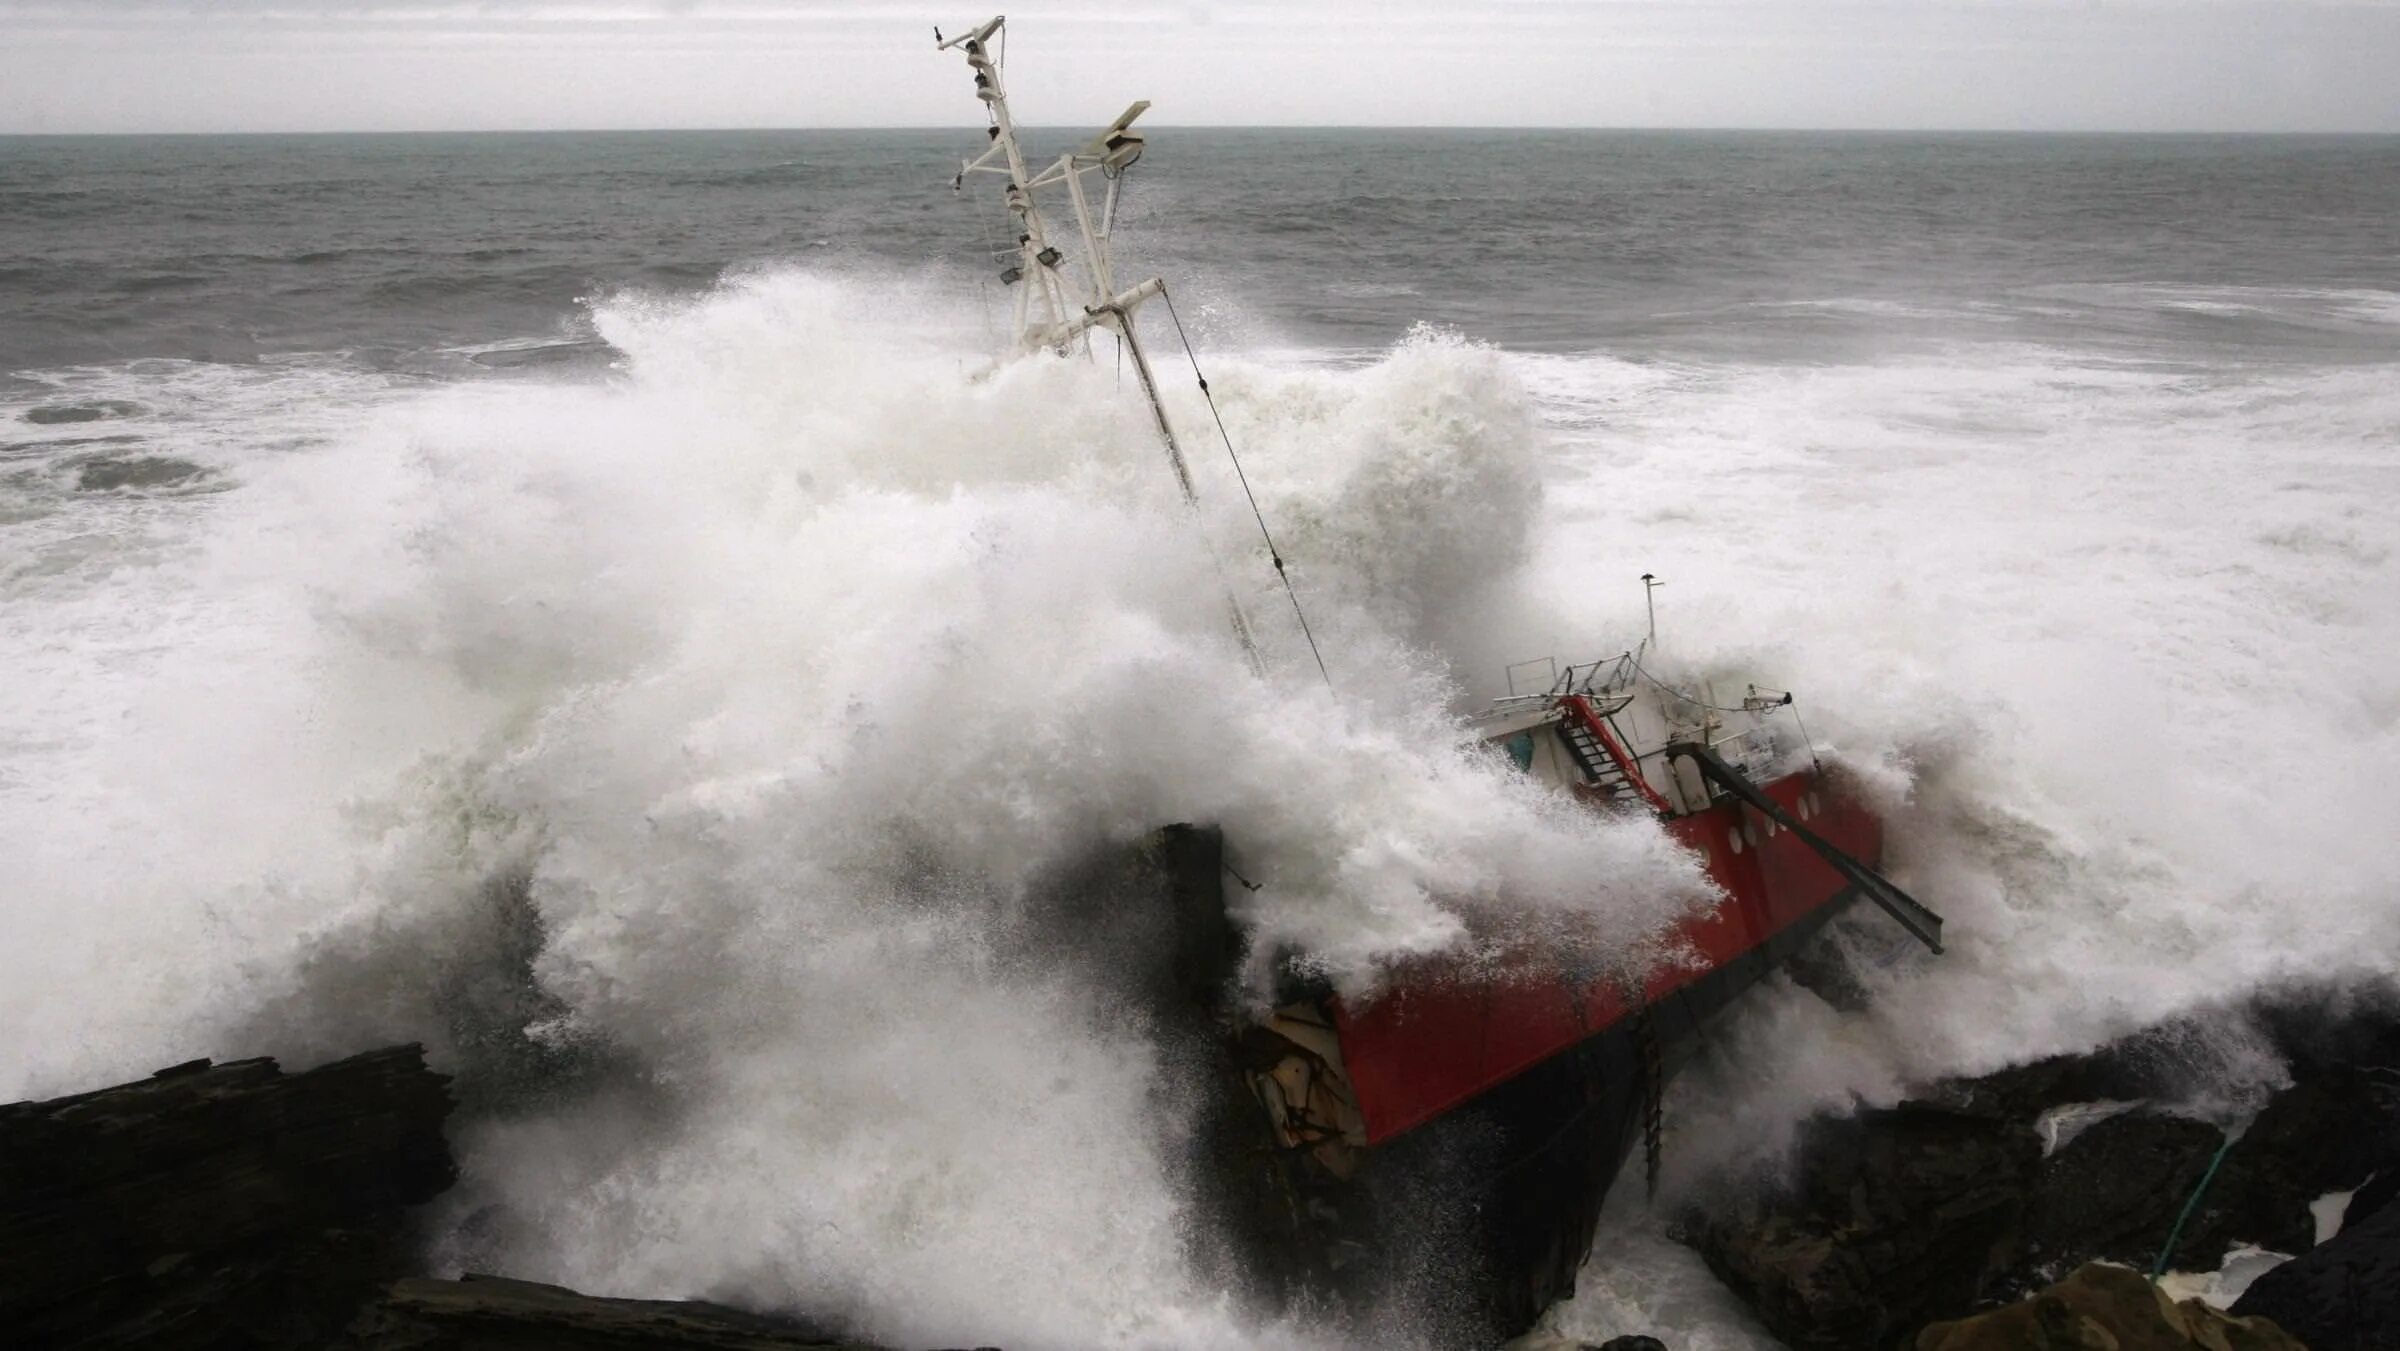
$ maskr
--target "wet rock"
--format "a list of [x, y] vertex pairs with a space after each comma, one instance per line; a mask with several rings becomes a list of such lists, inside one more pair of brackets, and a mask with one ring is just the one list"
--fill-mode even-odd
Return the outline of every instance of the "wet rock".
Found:
[[814, 1348], [818, 1351], [874, 1351], [798, 1320], [755, 1314], [709, 1303], [592, 1297], [561, 1287], [490, 1276], [469, 1276], [461, 1280], [405, 1279], [394, 1283], [363, 1310], [331, 1351], [631, 1351], [639, 1347], [664, 1351], [783, 1351], [790, 1348]]
[[[2016, 1288], [2033, 1289], [2097, 1259], [2146, 1266], [2167, 1237], [2182, 1206], [2204, 1176], [2224, 1137], [2207, 1123], [2157, 1113], [2135, 1112], [2112, 1117], [2087, 1127], [2045, 1161], [2038, 1173], [2026, 1226], [2023, 1265], [2015, 1281]], [[2203, 1265], [2215, 1267], [2215, 1256]]]
[[2400, 1166], [2388, 1171], [2380, 1172], [2352, 1194], [2346, 1205], [2343, 1217], [2344, 1226], [2358, 1224], [2400, 1198]]
[[2105, 1049], [2091, 1054], [2055, 1056], [1974, 1078], [1945, 1080], [1932, 1086], [1922, 1096], [1924, 1101], [1966, 1114], [2030, 1123], [2055, 1106], [2074, 1103], [2139, 1100], [2156, 1091], [2156, 1074], [2147, 1072], [2134, 1056]]
[[1887, 1346], [1934, 1319], [1958, 1316], [1974, 1309], [2016, 1260], [2040, 1154], [2040, 1142], [2029, 1125], [1919, 1103], [1814, 1123], [1805, 1136], [1793, 1184], [1724, 1209], [1695, 1224], [1690, 1237], [1708, 1264], [1780, 1339], [1798, 1350], [1850, 1351]]
[[2265, 1318], [2228, 1316], [2195, 1299], [2174, 1303], [2138, 1272], [2126, 1267], [2092, 1263], [2029, 1299], [1981, 1315], [1928, 1326], [1915, 1339], [1915, 1351], [2310, 1351], [2301, 1342]]
[[380, 1050], [289, 1076], [263, 1058], [218, 1065], [199, 1060], [136, 1083], [47, 1102], [0, 1105], [0, 1321], [17, 1347], [280, 1348], [316, 1345], [344, 1324], [366, 1292], [404, 1270], [402, 1209], [444, 1191], [456, 1174], [441, 1126], [451, 1106], [444, 1077], [427, 1069], [419, 1046]]
[[2186, 1203], [2198, 1195], [2168, 1263], [2178, 1270], [2213, 1270], [2229, 1250], [2244, 1244], [2282, 1253], [2303, 1253], [2316, 1241], [2311, 1202], [2330, 1192], [2350, 1191], [2378, 1176], [2400, 1175], [2400, 1075], [2379, 1069], [2302, 1064], [2296, 1083], [2276, 1093], [2225, 1152], [2213, 1175], [2208, 1170], [2224, 1137], [2207, 1123], [2149, 1111], [2129, 1112], [2089, 1126], [2057, 1151], [2043, 1167], [2027, 1233], [2027, 1264], [2016, 1279], [2029, 1290], [2087, 1261], [2106, 1260], [2147, 1268], [2167, 1240]]
[[2316, 1070], [2343, 1067], [2400, 1067], [2400, 983], [2380, 988], [2286, 991], [2257, 1005], [2256, 1016], [2299, 1079]]
[[2363, 1216], [2346, 1214], [2344, 1228], [2329, 1241], [2258, 1277], [2233, 1307], [2233, 1313], [2269, 1318], [2317, 1351], [2385, 1351], [2400, 1346], [2400, 1206], [2386, 1202]]
[[1590, 1351], [1669, 1351], [1664, 1343], [1655, 1338], [1643, 1335], [1628, 1335], [1613, 1338], [1596, 1346]]
[[[2178, 1269], [2212, 1271], [2236, 1244], [2305, 1253], [2315, 1237], [2310, 1204], [2326, 1193], [2355, 1189], [2346, 1224], [2400, 1211], [2400, 1002], [2378, 996], [2282, 996], [2268, 1005], [2158, 1027], [2088, 1055], [2055, 1057], [1988, 1076], [1933, 1085], [1916, 1104], [1843, 1124], [1820, 1122], [1804, 1135], [1794, 1182], [1776, 1195], [1720, 1206], [1685, 1227], [1707, 1262], [1777, 1335], [1796, 1348], [1882, 1348], [1929, 1320], [1963, 1318], [1981, 1303], [2031, 1292], [2092, 1260], [2148, 1270], [2190, 1201], [2194, 1202], [2170, 1261]], [[2227, 1047], [2264, 1041], [2290, 1065], [2292, 1085], [2272, 1095], [2220, 1160], [2218, 1127], [2135, 1103], [2175, 1102], [2220, 1085]], [[2349, 1283], [2373, 1278], [2400, 1292], [2400, 1273], [2354, 1247], [2337, 1261], [2309, 1254], [2253, 1296], [2314, 1347], [2298, 1307], [2311, 1298], [2328, 1302], [2307, 1326], [2348, 1329]], [[2126, 1105], [2129, 1109], [2091, 1121], [2040, 1158], [2038, 1123], [2058, 1108]], [[2400, 1348], [2400, 1334], [2370, 1300], [2365, 1345]]]
[[2231, 1148], [2195, 1210], [2171, 1261], [2179, 1269], [2211, 1268], [2228, 1248], [2241, 1241], [2285, 1253], [2304, 1253], [2316, 1240], [2310, 1203], [2329, 1192], [2357, 1190], [2373, 1176], [2400, 1173], [2400, 1074], [2385, 1069], [2340, 1066], [2300, 1067], [2294, 1085], [2276, 1094]]
[[452, 1281], [417, 1278], [406, 1209], [448, 1189], [457, 1174], [441, 1128], [452, 1107], [448, 1078], [428, 1070], [420, 1046], [383, 1049], [289, 1076], [270, 1059], [179, 1065], [145, 1081], [52, 1101], [0, 1105], [0, 1344], [17, 1348], [143, 1348], [147, 1351], [739, 1351], [873, 1351], [820, 1326], [706, 1303], [599, 1298], [548, 1285], [485, 1276]]

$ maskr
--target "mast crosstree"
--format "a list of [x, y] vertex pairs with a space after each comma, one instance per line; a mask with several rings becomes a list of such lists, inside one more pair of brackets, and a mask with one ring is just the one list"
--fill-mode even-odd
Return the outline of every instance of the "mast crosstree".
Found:
[[[964, 161], [953, 186], [961, 189], [969, 174], [992, 174], [1008, 179], [1002, 197], [1017, 230], [1013, 260], [1002, 272], [1002, 280], [1019, 287], [1015, 308], [1019, 345], [1025, 350], [1065, 350], [1084, 338], [1093, 327], [1126, 330], [1125, 315], [1165, 287], [1157, 277], [1118, 292], [1108, 245], [1122, 174], [1142, 156], [1146, 139], [1131, 126], [1151, 105], [1139, 100], [1088, 143], [1038, 170], [1029, 169], [1005, 91], [1002, 64], [993, 54], [992, 41], [1006, 21], [997, 16], [971, 31], [939, 43], [939, 50], [961, 50], [974, 74], [976, 93], [989, 113], [991, 145], [978, 157]], [[1063, 272], [1067, 259], [1052, 240], [1036, 192], [1061, 185], [1067, 190], [1083, 249], [1080, 265], [1084, 286], [1075, 288]], [[1096, 172], [1105, 182], [1096, 217], [1085, 179]]]

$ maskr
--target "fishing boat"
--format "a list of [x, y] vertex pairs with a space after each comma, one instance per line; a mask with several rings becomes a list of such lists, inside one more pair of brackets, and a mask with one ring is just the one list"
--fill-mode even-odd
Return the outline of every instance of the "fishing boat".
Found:
[[[1160, 831], [1149, 851], [1175, 921], [1161, 980], [1217, 1048], [1221, 1110], [1199, 1145], [1205, 1205], [1259, 1283], [1289, 1293], [1368, 1297], [1397, 1283], [1435, 1284], [1458, 1321], [1495, 1340], [1519, 1333], [1574, 1286], [1609, 1186], [1640, 1144], [1653, 1188], [1661, 1149], [1663, 1087], [1709, 1021], [1862, 898], [1938, 954], [1943, 921], [1879, 873], [1884, 827], [1874, 811], [1817, 760], [1790, 693], [1747, 684], [1737, 696], [1655, 677], [1656, 609], [1637, 648], [1600, 661], [1541, 667], [1525, 692], [1511, 690], [1468, 732], [1528, 775], [1600, 813], [1650, 817], [1694, 858], [1723, 899], [1679, 924], [1666, 945], [1682, 955], [1627, 976], [1587, 957], [1519, 950], [1503, 961], [1426, 960], [1395, 972], [1372, 999], [1351, 1002], [1300, 975], [1287, 978], [1268, 1003], [1226, 997], [1242, 941], [1227, 918], [1226, 885], [1260, 886], [1231, 872], [1219, 832], [1193, 825]], [[1088, 351], [1095, 333], [1114, 337], [1146, 401], [1169, 469], [1186, 501], [1197, 503], [1192, 474], [1141, 337], [1138, 315], [1154, 299], [1174, 304], [1162, 278], [1121, 285], [1110, 250], [1122, 178], [1144, 154], [1140, 101], [1085, 143], [1043, 164], [1028, 161], [1004, 86], [1004, 18], [935, 41], [964, 57], [988, 117], [987, 146], [961, 164], [952, 187], [995, 176], [1008, 233], [992, 261], [1011, 298], [1019, 353]], [[1305, 634], [1307, 621], [1270, 534], [1265, 549]], [[1250, 621], [1229, 599], [1234, 636], [1257, 663]], [[1044, 211], [1063, 203], [1064, 233]]]

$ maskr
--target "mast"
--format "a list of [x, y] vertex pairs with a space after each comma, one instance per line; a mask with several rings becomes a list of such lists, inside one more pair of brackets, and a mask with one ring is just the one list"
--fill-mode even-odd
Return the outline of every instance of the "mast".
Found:
[[[961, 50], [974, 74], [976, 96], [988, 109], [990, 146], [978, 157], [964, 161], [952, 185], [958, 191], [971, 173], [1004, 176], [1003, 201], [1017, 228], [1013, 261], [1002, 268], [1001, 281], [1018, 289], [1015, 310], [1018, 346], [1023, 352], [1089, 350], [1089, 332], [1100, 327], [1117, 336], [1151, 411], [1158, 435], [1185, 503], [1196, 511], [1199, 501], [1184, 450], [1158, 390], [1156, 378], [1138, 336], [1134, 315], [1140, 303], [1165, 293], [1164, 279], [1153, 277], [1125, 289], [1117, 289], [1109, 246], [1121, 177], [1142, 155], [1146, 142], [1131, 126], [1151, 105], [1139, 99], [1087, 143], [1037, 170], [1028, 170], [1003, 81], [1004, 60], [993, 56], [992, 39], [1003, 34], [1005, 16], [996, 16], [970, 31], [944, 40], [936, 29], [937, 50]], [[1081, 245], [1081, 288], [1070, 285], [1064, 253], [1051, 241], [1036, 191], [1064, 187]], [[1248, 621], [1229, 586], [1227, 597], [1233, 628], [1254, 668], [1262, 665]], [[1097, 173], [1106, 184], [1096, 217], [1085, 177]], [[1209, 550], [1222, 578], [1223, 568], [1212, 543]]]
[[[1007, 178], [1002, 200], [1016, 224], [1015, 261], [1001, 270], [1004, 283], [1023, 286], [1017, 308], [1018, 343], [1025, 350], [1064, 350], [1097, 325], [1121, 331], [1125, 313], [1164, 286], [1157, 278], [1119, 294], [1107, 245], [1120, 176], [1141, 157], [1146, 139], [1130, 127], [1150, 105], [1140, 100], [1082, 147], [1037, 170], [1028, 168], [1005, 88], [1002, 63], [993, 56], [992, 39], [1003, 32], [1004, 18], [997, 16], [971, 31], [940, 42], [939, 50], [961, 49], [973, 73], [977, 98], [987, 106], [991, 144], [981, 156], [963, 162], [953, 186], [961, 189], [968, 174], [987, 173]], [[1064, 273], [1065, 255], [1053, 244], [1037, 195], [1041, 188], [1065, 186], [1083, 246], [1084, 287], [1074, 288]], [[1107, 184], [1097, 221], [1084, 178], [1100, 173]]]

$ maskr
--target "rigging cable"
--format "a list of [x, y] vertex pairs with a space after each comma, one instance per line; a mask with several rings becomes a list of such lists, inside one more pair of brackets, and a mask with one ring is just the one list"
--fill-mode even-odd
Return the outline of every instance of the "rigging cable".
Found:
[[1208, 384], [1197, 363], [1196, 356], [1171, 295], [1162, 282], [1160, 290], [1203, 395], [1265, 543], [1278, 578], [1286, 591], [1301, 630], [1328, 690], [1333, 689], [1329, 674], [1286, 567], [1232, 444]]

